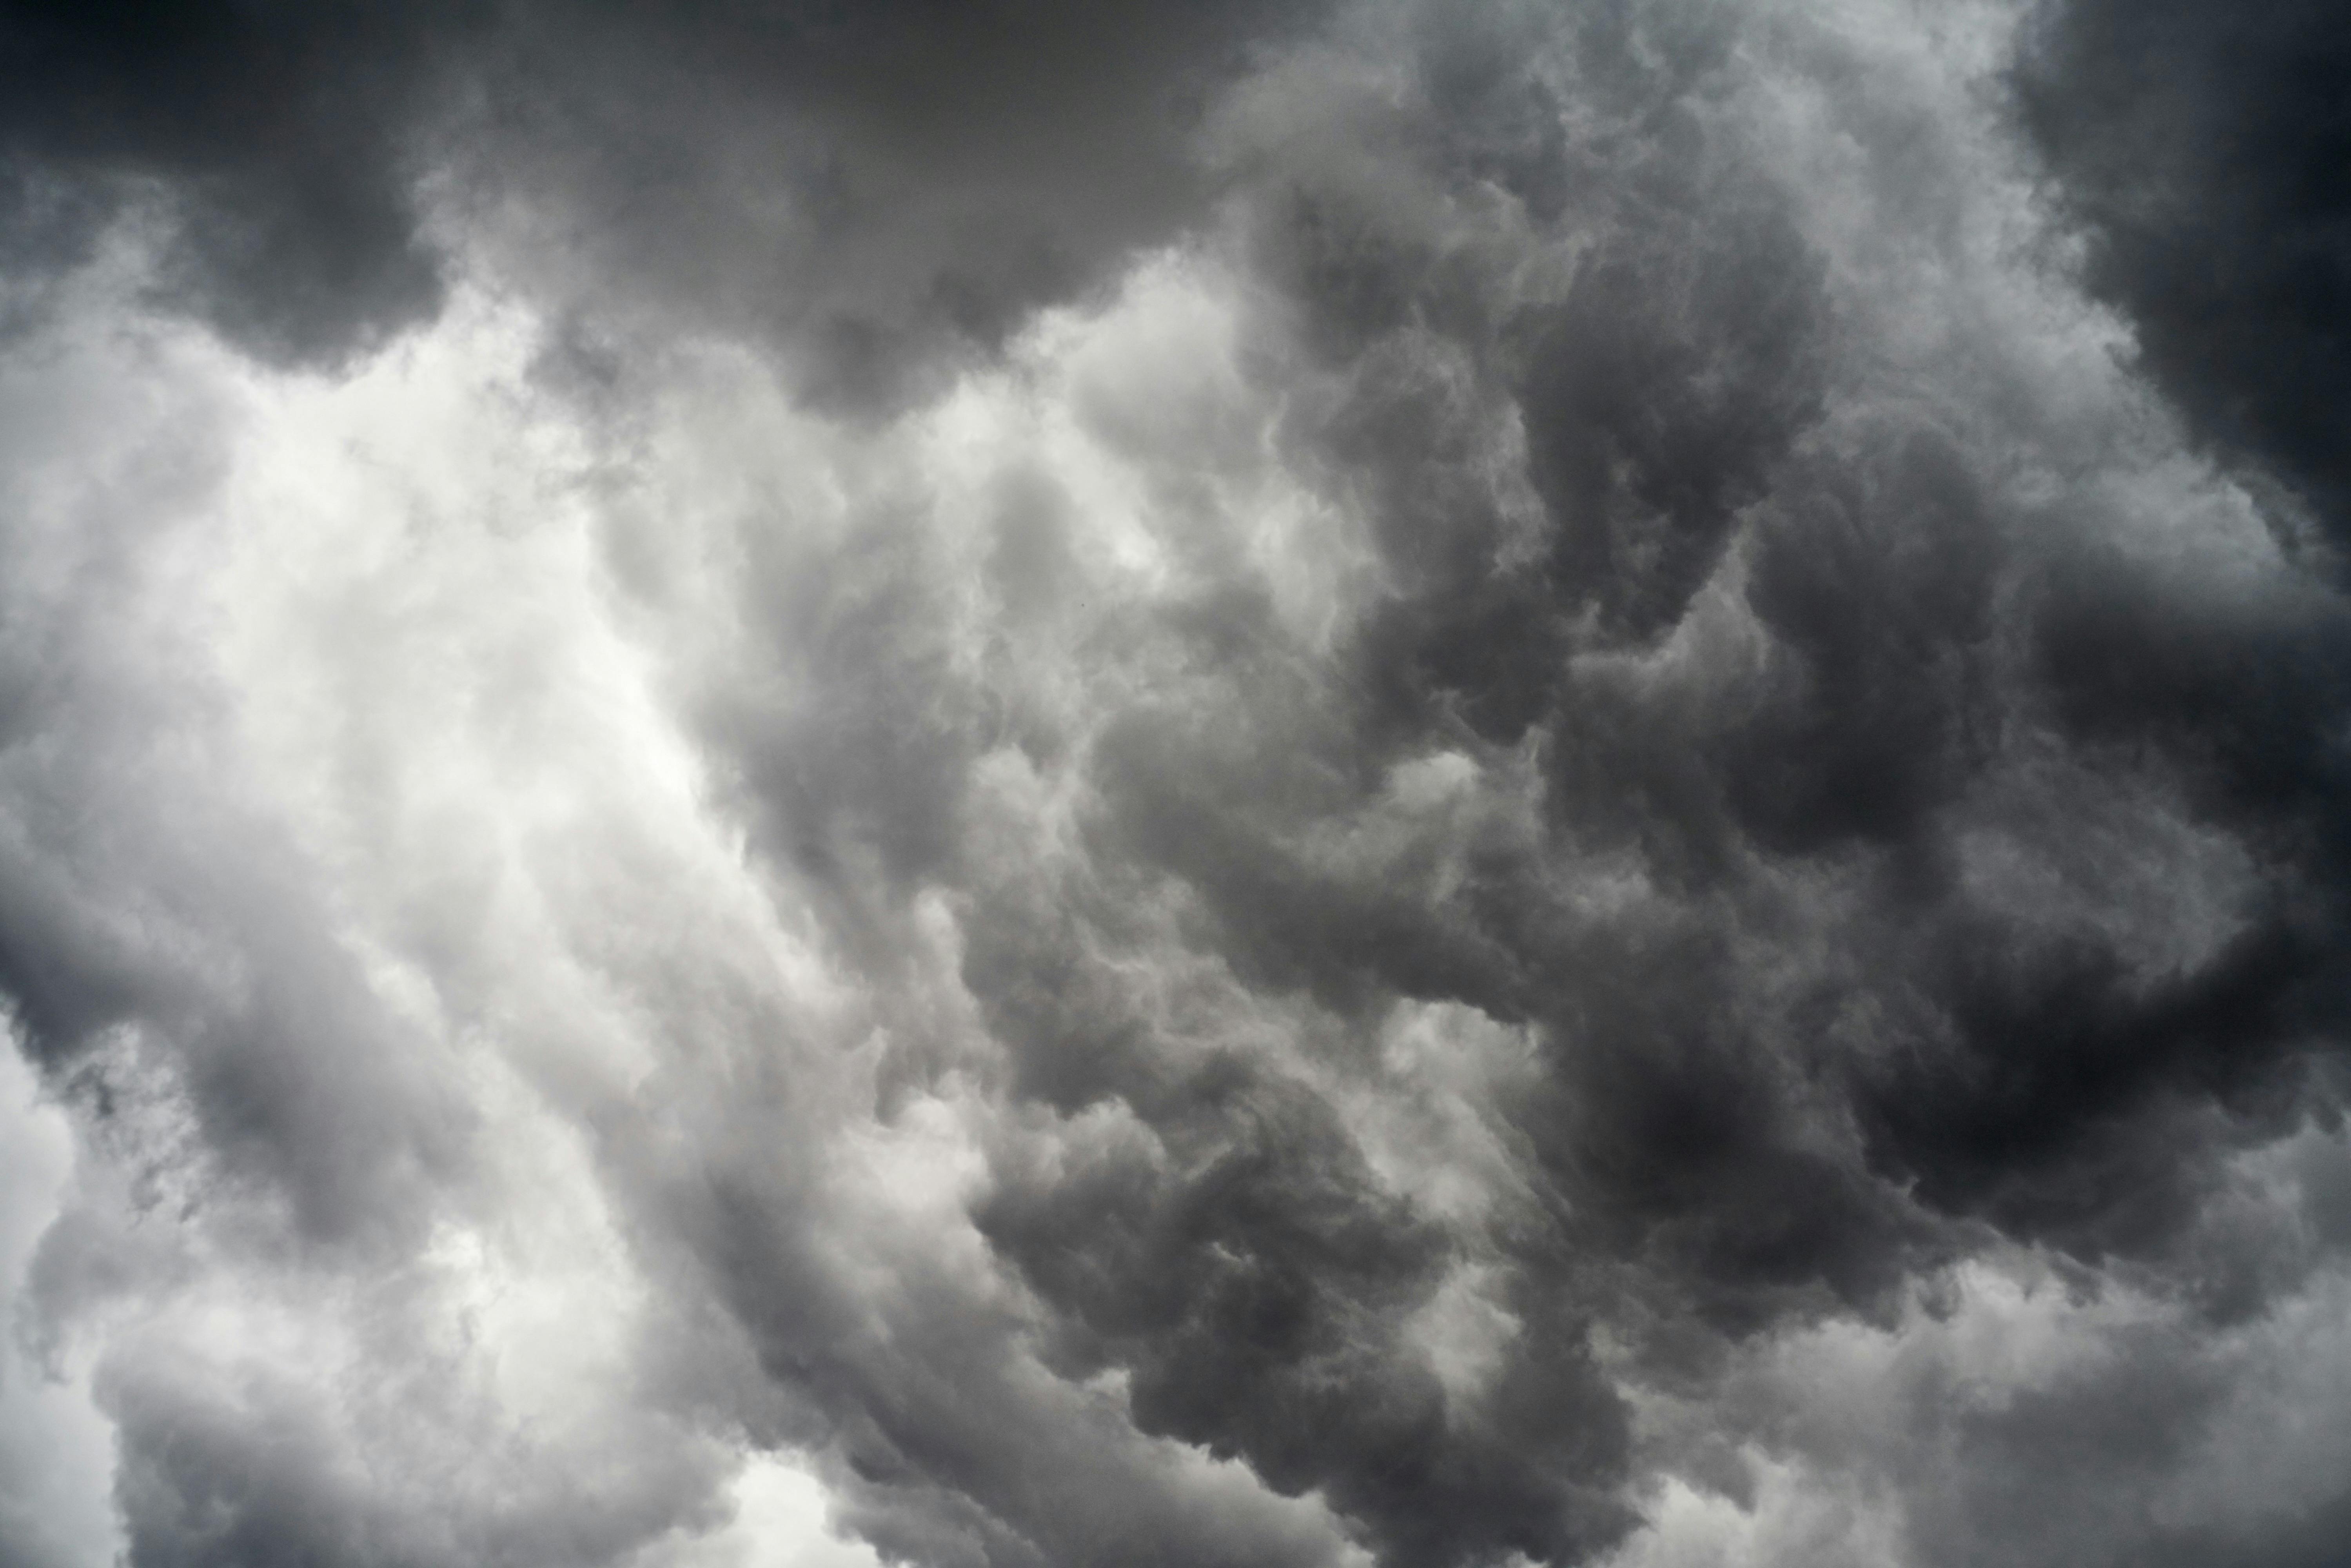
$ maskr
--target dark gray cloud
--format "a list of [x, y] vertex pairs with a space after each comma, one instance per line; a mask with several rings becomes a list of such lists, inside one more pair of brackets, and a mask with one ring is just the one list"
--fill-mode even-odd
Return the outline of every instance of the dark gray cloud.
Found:
[[2312, 1437], [2338, 1432], [2346, 1343], [2343, 1041], [2351, 942], [2340, 462], [2331, 23], [2161, 6], [1810, 14], [1777, 5], [600, 7], [516, 4], [439, 12], [9, 13], [12, 475], [0, 503], [0, 989], [81, 1160], [18, 1284], [26, 1363], [85, 1384], [121, 1445], [113, 1491], [133, 1563], [763, 1561], [753, 1481], [781, 1465], [820, 1479], [837, 1527], [892, 1561], [965, 1564], [2326, 1561], [2346, 1495]]
[[448, 56], [466, 49], [486, 18], [486, 7], [242, 5], [214, 8], [131, 3], [91, 5], [12, 5], [0, 20], [0, 157], [5, 157], [12, 267], [73, 261], [94, 246], [103, 215], [125, 203], [156, 202], [167, 228], [156, 285], [162, 294], [263, 357], [280, 362], [331, 361], [430, 315], [442, 302], [441, 263], [419, 231], [415, 186], [428, 152], [416, 135]]
[[1321, 7], [1308, 0], [1220, 0], [1195, 6], [1103, 6], [1050, 0], [973, 7], [894, 1], [872, 6], [695, 5], [650, 13], [557, 5], [517, 6], [473, 130], [498, 150], [477, 176], [534, 214], [517, 266], [564, 278], [559, 257], [534, 253], [549, 226], [594, 264], [564, 280], [594, 295], [617, 281], [694, 325], [781, 338], [806, 395], [836, 409], [891, 408], [938, 387], [938, 369], [992, 351], [1035, 310], [1102, 287], [1134, 248], [1164, 241], [1196, 217], [1206, 187], [1190, 137], [1207, 104], [1263, 49], [1302, 28]]
[[[2333, 598], [2284, 570], [2252, 607], [2126, 563], [2077, 504], [2025, 501], [1981, 424], [1959, 435], [1852, 338], [1794, 215], [1807, 199], [1722, 126], [1740, 23], [1631, 13], [1546, 37], [1465, 92], [1464, 44], [1433, 22], [1405, 80], [1341, 134], [1378, 141], [1380, 182], [1301, 135], [1269, 152], [1249, 240], [1343, 391], [1301, 440], [1361, 498], [1394, 595], [1370, 611], [1332, 671], [1290, 670], [1263, 605], [1216, 604], [1216, 696], [1199, 716], [1136, 713], [1097, 743], [1107, 841], [1178, 880], [1211, 918], [1201, 936], [1239, 978], [1364, 1019], [1401, 999], [1465, 1002], [1536, 1030], [1547, 1081], [1510, 1114], [1564, 1212], [1504, 1253], [1553, 1300], [1631, 1290], [1668, 1375], [1705, 1344], [1832, 1311], [1886, 1312], [1909, 1279], [2001, 1236], [2101, 1263], [2163, 1256], [2207, 1202], [2217, 1163], [2312, 1114], [2310, 1052], [2335, 1047], [2343, 934], [2332, 845], [2340, 697], [2325, 675]], [[1499, 846], [1435, 899], [1391, 862], [1316, 870], [1291, 848], [1371, 809], [1385, 769], [1436, 747], [1489, 758], [1531, 737], [1549, 776], [1543, 837]], [[1149, 1207], [1052, 1214], [1024, 1201], [1006, 1235], [1032, 1281], [1096, 1333], [1121, 1321], [1117, 1281], [1187, 1322], [1165, 1270], [1212, 1279]], [[1112, 1064], [1149, 1034], [1113, 1017], [1037, 1015], [1037, 998], [1088, 996], [1068, 959], [1035, 956], [1015, 981], [966, 969], [977, 991], [1020, 998], [998, 1032], [1034, 1045], [1051, 1096], [1115, 1094], [1165, 1132], [1184, 1118]], [[2150, 866], [2168, 846], [2131, 841], [2099, 795], [2164, 794], [2161, 832], [2234, 835], [2255, 868], [2231, 908], [2114, 904], [2112, 857]], [[1220, 1406], [1214, 1373], [1187, 1365], [1174, 1429], [1283, 1469], [1281, 1378], [1248, 1360], [1280, 1337], [1227, 1329], [1213, 1338], [1251, 1399]], [[1357, 1513], [1401, 1562], [1444, 1515], [1501, 1530], [1510, 1511], [1461, 1490], [1427, 1494], [1387, 1449]], [[2005, 838], [2085, 904], [2086, 918], [2053, 931], [1967, 862]], [[1486, 434], [1499, 409], [1514, 421], [1538, 519], [1525, 529], [1496, 492]], [[1572, 866], [1597, 851], [1653, 890], [1635, 913], [1588, 914]], [[1610, 1475], [1606, 1406], [1567, 1397], [1552, 1428], [1592, 1444], [1552, 1474]], [[1481, 163], [1531, 100], [1574, 103], [1581, 131]], [[1327, 1307], [1297, 1288], [1290, 1365], [1314, 1367], [1316, 1322], [1382, 1301], [1385, 1275]], [[1326, 1182], [1266, 1169], [1259, 1199], [1322, 1229]], [[2081, 810], [2118, 838], [2072, 862], [2049, 832]], [[2142, 919], [2178, 924], [2193, 948], [2151, 964], [2130, 950]], [[1329, 1461], [1391, 1419], [1370, 1412], [1323, 1416]], [[1739, 654], [1675, 651], [1709, 619], [1744, 622]], [[1525, 295], [1529, 259], [1547, 245], [1576, 255], [1555, 290]], [[1541, 1531], [1447, 1550], [1572, 1551]], [[1143, 1379], [1169, 1350], [1138, 1345], [1127, 1364]], [[2053, 757], [2079, 775], [2057, 786], [2030, 777]], [[1368, 1400], [1379, 1380], [1359, 1371], [1331, 1381]], [[1443, 193], [1416, 209], [1397, 173]], [[1345, 1508], [1346, 1482], [1309, 1471]]]
[[990, 351], [1034, 309], [1102, 283], [1127, 249], [1160, 239], [1195, 214], [1203, 190], [1187, 131], [1219, 85], [1314, 9], [1301, 0], [1236, 0], [1174, 9], [1041, 3], [995, 6], [695, 4], [652, 14], [594, 5], [461, 0], [394, 10], [349, 5], [12, 5], [0, 36], [8, 109], [0, 127], [16, 267], [40, 270], [87, 256], [108, 214], [131, 202], [161, 208], [160, 294], [274, 363], [333, 365], [433, 315], [444, 301], [448, 258], [429, 214], [435, 199], [460, 222], [500, 204], [521, 208], [528, 240], [517, 266], [595, 293], [616, 284], [702, 326], [784, 337], [810, 396], [847, 409], [895, 405], [928, 385], [934, 361]]
[[2053, 9], [2039, 24], [2020, 71], [2028, 121], [2090, 246], [2089, 285], [2133, 322], [2143, 363], [2216, 452], [2269, 471], [2284, 490], [2279, 527], [2335, 542], [2351, 493], [2344, 463], [2344, 300], [2351, 281], [2351, 217], [2337, 171], [2351, 145], [2339, 85], [2351, 60], [2351, 34], [2330, 6], [2301, 4], [2242, 17], [2189, 5], [2076, 5]]

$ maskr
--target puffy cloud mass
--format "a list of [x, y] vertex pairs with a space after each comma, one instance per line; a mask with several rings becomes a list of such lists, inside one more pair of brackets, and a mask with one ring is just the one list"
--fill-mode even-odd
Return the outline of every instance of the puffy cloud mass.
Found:
[[0, 1563], [141, 1568], [875, 1568], [2338, 1564], [2351, 1534], [2351, 579], [2350, 30], [2333, 6], [2001, 0], [1215, 0], [1212, 4], [248, 3], [0, 5]]

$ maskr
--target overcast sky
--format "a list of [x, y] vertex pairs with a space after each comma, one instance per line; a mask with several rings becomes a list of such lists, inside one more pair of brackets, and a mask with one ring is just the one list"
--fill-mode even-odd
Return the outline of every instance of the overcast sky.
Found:
[[2327, 0], [704, 0], [633, 6], [578, 0], [7, 1], [0, 22], [0, 1568], [2343, 1568], [2351, 1543], [2351, 16]]

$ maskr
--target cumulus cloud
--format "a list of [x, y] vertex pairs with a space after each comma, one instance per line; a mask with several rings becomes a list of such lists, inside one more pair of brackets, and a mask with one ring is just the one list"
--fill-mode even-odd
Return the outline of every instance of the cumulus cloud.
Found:
[[2333, 550], [2346, 516], [2325, 390], [2341, 375], [2325, 22], [2168, 7], [1752, 4], [691, 6], [651, 13], [513, 0], [453, 7], [9, 8], [0, 25], [6, 337], [0, 374], [0, 973], [11, 1041], [0, 1265], [14, 1312], [0, 1396], [0, 1558], [30, 1563], [1320, 1564], [2331, 1562], [2351, 1498], [2331, 1468], [2351, 1364], [2351, 1146], [2345, 1143], [2346, 609]]

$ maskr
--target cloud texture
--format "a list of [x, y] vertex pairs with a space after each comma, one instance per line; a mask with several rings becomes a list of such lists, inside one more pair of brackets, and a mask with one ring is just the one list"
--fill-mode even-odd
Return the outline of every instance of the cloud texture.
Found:
[[1369, 1564], [2337, 1564], [2350, 1510], [2351, 1153], [2342, 1124], [2351, 967], [2351, 706], [2342, 26], [2324, 6], [1714, 2], [597, 5], [490, 0], [451, 5], [5, 6], [0, 23], [0, 982], [13, 1055], [0, 1086], [0, 1280], [15, 1307], [0, 1381], [0, 1563], [71, 1565]]

